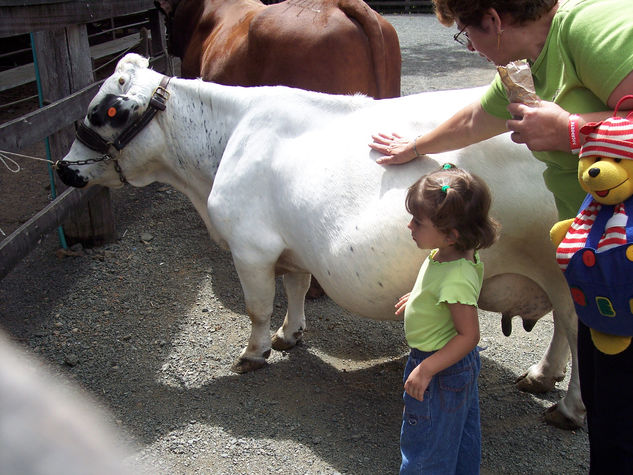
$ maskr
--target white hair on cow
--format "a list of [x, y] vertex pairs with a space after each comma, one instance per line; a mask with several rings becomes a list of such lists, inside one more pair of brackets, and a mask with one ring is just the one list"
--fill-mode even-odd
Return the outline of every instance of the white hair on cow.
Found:
[[129, 67], [130, 66], [142, 68], [146, 68], [149, 67], [149, 61], [146, 57], [133, 53], [131, 53], [124, 56], [117, 64], [115, 74]]

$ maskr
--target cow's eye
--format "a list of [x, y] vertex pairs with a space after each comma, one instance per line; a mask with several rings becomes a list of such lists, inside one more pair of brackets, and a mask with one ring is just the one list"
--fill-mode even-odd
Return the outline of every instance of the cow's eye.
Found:
[[600, 157], [597, 157], [594, 162], [595, 163], [596, 163], [602, 160], [601, 159]]
[[620, 163], [622, 159], [618, 158], [614, 159], [615, 163]]
[[125, 83], [125, 79], [122, 75], [121, 77], [119, 77], [118, 81], [120, 85], [124, 85]]

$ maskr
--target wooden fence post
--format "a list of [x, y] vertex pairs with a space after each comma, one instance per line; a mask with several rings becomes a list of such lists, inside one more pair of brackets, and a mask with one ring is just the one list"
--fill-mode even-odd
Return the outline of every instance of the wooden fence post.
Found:
[[[60, 29], [37, 32], [33, 34], [33, 39], [41, 81], [44, 105], [67, 96], [76, 91], [94, 82], [86, 25], [73, 25]], [[80, 242], [87, 247], [102, 245], [116, 239], [116, 230], [109, 189], [101, 188], [87, 203], [85, 207], [74, 210], [63, 226], [69, 244]], [[73, 141], [75, 132], [74, 125], [62, 129], [49, 138], [52, 160], [62, 159]], [[63, 187], [60, 182], [60, 192]]]
[[175, 74], [174, 67], [171, 56], [167, 52], [167, 48], [165, 34], [165, 24], [163, 14], [157, 9], [149, 11], [149, 20], [151, 36], [151, 41], [150, 56], [155, 57], [163, 54], [162, 60], [164, 61], [164, 70], [166, 74], [172, 76]]

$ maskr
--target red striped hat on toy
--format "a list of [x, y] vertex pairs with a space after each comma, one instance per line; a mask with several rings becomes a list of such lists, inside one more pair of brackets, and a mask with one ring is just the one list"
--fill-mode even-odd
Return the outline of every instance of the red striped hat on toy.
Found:
[[633, 112], [629, 114], [626, 118], [621, 118], [616, 115], [619, 107], [622, 102], [628, 99], [633, 99], [633, 95], [628, 95], [621, 98], [617, 104], [614, 112], [614, 116], [599, 122], [593, 122], [587, 124], [581, 128], [581, 132], [587, 135], [586, 141], [581, 148], [579, 156], [580, 159], [587, 157], [595, 156], [633, 160]]

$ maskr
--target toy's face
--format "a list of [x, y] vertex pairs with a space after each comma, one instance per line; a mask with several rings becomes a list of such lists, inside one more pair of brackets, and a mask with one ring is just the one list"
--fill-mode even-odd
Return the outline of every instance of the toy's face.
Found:
[[578, 171], [578, 178], [582, 188], [593, 196], [596, 201], [603, 204], [610, 205], [614, 205], [624, 201], [633, 194], [633, 160], [625, 159], [617, 159], [602, 157], [586, 157], [579, 160]]

